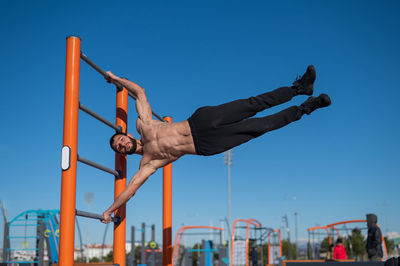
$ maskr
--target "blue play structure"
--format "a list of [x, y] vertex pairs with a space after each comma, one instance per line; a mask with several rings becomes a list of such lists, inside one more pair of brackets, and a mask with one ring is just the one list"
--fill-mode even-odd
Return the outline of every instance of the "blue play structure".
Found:
[[202, 257], [201, 255], [200, 260], [203, 262], [200, 264], [207, 266], [211, 266], [213, 265], [212, 260], [213, 252], [218, 252], [218, 249], [212, 249], [211, 245], [212, 247], [211, 241], [203, 241], [203, 244], [204, 248], [200, 249], [189, 249], [185, 251], [190, 252], [202, 252]]
[[21, 213], [15, 217], [9, 222], [5, 223], [4, 233], [3, 250], [5, 251], [3, 255], [3, 262], [10, 263], [37, 263], [42, 266], [45, 258], [45, 250], [47, 250], [47, 260], [51, 263], [58, 263], [59, 239], [59, 210], [29, 210]]
[[227, 250], [227, 248], [226, 247], [218, 246], [218, 248], [213, 248], [213, 242], [209, 240], [202, 240], [201, 248], [197, 249], [184, 249], [183, 247], [183, 256], [182, 265], [185, 266], [191, 266], [193, 263], [193, 253], [197, 253], [200, 254], [199, 259], [198, 265], [203, 266], [213, 266], [213, 258], [214, 254], [218, 254], [220, 261], [219, 260], [219, 265], [223, 266], [225, 265], [229, 265], [229, 261], [228, 258], [225, 258]]

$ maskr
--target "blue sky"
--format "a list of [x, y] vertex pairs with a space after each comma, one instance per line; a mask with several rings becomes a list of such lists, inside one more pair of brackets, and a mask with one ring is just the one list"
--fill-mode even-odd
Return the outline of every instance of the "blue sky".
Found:
[[[218, 104], [254, 95], [292, 83], [297, 75], [301, 75], [309, 64], [314, 64], [317, 70], [315, 94], [326, 93], [332, 97], [332, 105], [282, 129], [267, 134], [234, 149], [232, 172], [232, 218], [256, 218], [268, 227], [278, 228], [282, 226], [282, 216], [288, 212], [290, 226], [294, 229], [294, 212], [298, 212], [299, 238], [307, 238], [306, 228], [347, 219], [363, 219], [366, 213], [376, 213], [384, 231], [400, 231], [400, 215], [397, 208], [399, 180], [399, 124], [397, 102], [400, 95], [398, 78], [400, 57], [399, 1], [95, 1], [70, 1], [66, 3], [50, 1], [2, 1], [0, 11], [0, 64], [1, 82], [0, 114], [3, 127], [0, 133], [0, 197], [10, 218], [28, 209], [58, 209], [61, 184], [60, 155], [62, 140], [66, 36], [76, 35], [82, 38], [82, 50], [101, 67], [137, 82], [143, 86], [155, 112], [173, 117], [174, 121], [186, 120], [199, 106]], [[173, 165], [173, 233], [182, 225], [220, 225], [219, 220], [226, 216], [227, 202], [227, 169], [223, 162], [223, 154], [210, 157], [185, 156]], [[162, 174], [160, 170], [141, 188], [127, 206], [127, 224], [139, 226], [141, 222], [157, 224], [157, 239], [161, 238]], [[113, 168], [114, 156], [107, 143], [113, 131], [85, 114], [80, 113], [78, 154]], [[115, 116], [115, 89], [82, 61], [80, 85], [80, 102], [112, 121]], [[78, 166], [77, 209], [88, 209], [83, 200], [86, 192], [94, 192], [93, 211], [101, 213], [113, 202], [113, 177], [83, 165]], [[100, 242], [105, 225], [90, 220], [92, 242]], [[259, 116], [268, 115], [291, 105], [300, 105], [307, 96], [298, 96], [289, 103], [263, 112]], [[132, 176], [138, 168], [139, 156], [130, 156], [128, 160], [128, 175]], [[136, 116], [132, 100], [129, 104], [129, 131], [134, 133]], [[87, 225], [87, 220], [81, 220], [83, 230]], [[110, 233], [106, 241], [112, 242]]]

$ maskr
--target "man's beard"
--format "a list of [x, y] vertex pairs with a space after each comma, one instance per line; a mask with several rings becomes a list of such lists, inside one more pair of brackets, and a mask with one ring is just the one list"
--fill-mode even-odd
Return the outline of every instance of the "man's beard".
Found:
[[137, 146], [137, 141], [134, 139], [128, 136], [129, 140], [131, 144], [131, 146], [128, 150], [127, 148], [125, 154], [129, 154], [127, 155], [133, 154], [135, 153]]

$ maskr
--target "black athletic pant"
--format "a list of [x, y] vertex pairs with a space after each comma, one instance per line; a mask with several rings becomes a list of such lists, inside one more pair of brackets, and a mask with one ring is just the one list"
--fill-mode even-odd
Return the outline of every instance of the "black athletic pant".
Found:
[[217, 106], [207, 106], [199, 108], [195, 112], [188, 120], [193, 138], [197, 154], [202, 155], [212, 155], [223, 152], [257, 137], [265, 133], [282, 127], [292, 122], [300, 119], [303, 113], [300, 107], [296, 106], [290, 107], [275, 114], [259, 118], [250, 118], [257, 113], [266, 109], [290, 101], [295, 94], [295, 90], [290, 87], [282, 87], [275, 90], [251, 98], [237, 100]]

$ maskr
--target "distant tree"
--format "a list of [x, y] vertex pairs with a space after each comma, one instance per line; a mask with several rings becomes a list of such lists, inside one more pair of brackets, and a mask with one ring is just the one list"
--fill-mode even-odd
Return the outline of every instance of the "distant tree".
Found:
[[100, 259], [97, 257], [93, 257], [89, 259], [89, 262], [100, 262]]
[[291, 259], [297, 259], [297, 249], [295, 244], [294, 243], [290, 243], [290, 246], [288, 240], [284, 239], [286, 240], [282, 240], [282, 254], [285, 258], [289, 258], [289, 248], [291, 249], [291, 253], [292, 257]]
[[76, 259], [75, 258], [74, 262], [86, 262], [86, 257], [80, 257]]
[[[192, 255], [193, 260], [192, 258], [192, 260], [193, 264], [191, 265], [196, 266], [199, 264], [199, 252], [193, 252]], [[193, 247], [193, 249], [201, 249], [201, 245], [200, 243], [196, 243]]]
[[353, 229], [351, 234], [349, 237], [348, 245], [344, 245], [347, 246], [350, 248], [350, 243], [352, 248], [350, 255], [348, 252], [348, 256], [350, 256], [352, 254], [354, 258], [356, 258], [361, 259], [366, 252], [366, 242], [365, 238], [362, 234], [361, 230], [357, 228]]
[[323, 239], [321, 243], [320, 249], [320, 253], [325, 253], [329, 251], [329, 246], [330, 246], [329, 242], [329, 238], [327, 237]]
[[140, 264], [138, 262], [140, 258], [141, 246], [136, 246], [134, 250], [135, 254], [135, 256], [136, 264]]
[[[384, 239], [386, 246], [388, 254], [392, 252], [394, 249], [394, 247], [391, 241], [386, 237], [384, 237]], [[383, 252], [385, 252], [384, 249]]]
[[107, 255], [103, 257], [103, 260], [106, 262], [112, 262], [113, 260], [113, 251], [110, 251]]

